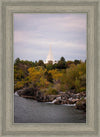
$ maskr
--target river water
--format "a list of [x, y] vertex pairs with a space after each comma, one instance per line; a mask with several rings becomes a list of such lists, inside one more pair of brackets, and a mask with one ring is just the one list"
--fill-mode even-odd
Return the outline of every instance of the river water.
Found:
[[16, 95], [14, 95], [14, 123], [85, 123], [86, 121], [86, 116], [85, 112], [75, 109], [74, 106], [59, 105], [51, 104], [53, 103], [48, 103], [38, 102], [32, 99], [28, 99], [20, 97]]

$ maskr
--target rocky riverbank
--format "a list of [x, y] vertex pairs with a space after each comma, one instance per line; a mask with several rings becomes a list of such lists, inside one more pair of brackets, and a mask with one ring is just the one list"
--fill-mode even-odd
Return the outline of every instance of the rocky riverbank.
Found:
[[40, 102], [51, 102], [55, 104], [74, 104], [75, 106], [75, 108], [86, 111], [86, 92], [75, 93], [74, 91], [60, 92], [56, 95], [45, 95], [45, 94], [41, 92], [36, 90], [37, 89], [29, 88], [24, 88], [22, 89], [15, 92], [17, 92], [19, 96], [26, 98], [28, 98], [36, 100]]

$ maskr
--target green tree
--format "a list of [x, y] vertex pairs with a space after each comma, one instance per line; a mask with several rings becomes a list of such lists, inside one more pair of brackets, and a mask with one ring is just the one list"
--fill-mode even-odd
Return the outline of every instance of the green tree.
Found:
[[61, 57], [59, 61], [58, 60], [57, 68], [60, 69], [65, 69], [66, 67], [66, 62], [64, 57]]
[[52, 70], [53, 69], [53, 65], [51, 64], [46, 64], [46, 69], [48, 70]]
[[17, 58], [14, 63], [16, 65], [18, 65], [20, 62], [20, 58]]
[[39, 66], [45, 66], [44, 62], [42, 61], [44, 60], [39, 60], [37, 64]]
[[34, 63], [34, 66], [37, 66], [38, 64], [36, 60]]
[[70, 65], [75, 63], [72, 61], [67, 61], [65, 66], [67, 67], [65, 68], [70, 68], [68, 67], [72, 66]]
[[61, 57], [60, 60], [61, 61], [65, 62], [65, 58], [63, 57]]
[[81, 63], [81, 61], [79, 60], [74, 60], [74, 64], [76, 65]]

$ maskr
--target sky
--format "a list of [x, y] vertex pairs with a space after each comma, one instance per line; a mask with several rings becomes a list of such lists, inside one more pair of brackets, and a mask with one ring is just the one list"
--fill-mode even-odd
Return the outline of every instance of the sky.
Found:
[[84, 13], [59, 13], [57, 14], [53, 13], [49, 14], [45, 13], [46, 14], [38, 13], [34, 14], [36, 13], [30, 14], [26, 13], [20, 14], [22, 13], [15, 13], [14, 16], [14, 59], [19, 58], [22, 60], [36, 61], [41, 60], [45, 61], [47, 57], [49, 50], [49, 46], [51, 46], [52, 51], [54, 60], [58, 60], [63, 56], [67, 62], [67, 60], [73, 60], [78, 59], [84, 61], [86, 58], [86, 48], [87, 44], [86, 40], [87, 24], [87, 15]]

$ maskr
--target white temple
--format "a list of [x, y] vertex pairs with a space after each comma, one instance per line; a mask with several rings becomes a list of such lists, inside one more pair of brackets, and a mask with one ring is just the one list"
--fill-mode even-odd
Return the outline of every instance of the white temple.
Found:
[[46, 64], [50, 62], [54, 63], [53, 54], [52, 53], [51, 46], [49, 47], [49, 51], [45, 64], [46, 62]]

